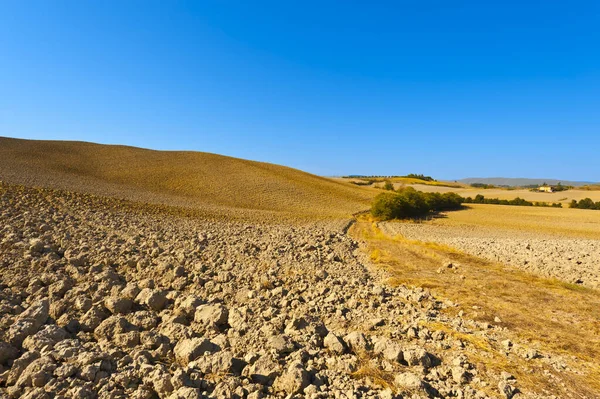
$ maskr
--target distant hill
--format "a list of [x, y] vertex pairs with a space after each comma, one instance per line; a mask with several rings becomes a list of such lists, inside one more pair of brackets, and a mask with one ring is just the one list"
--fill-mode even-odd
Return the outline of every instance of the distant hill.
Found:
[[482, 178], [472, 177], [474, 178], [466, 178], [457, 181], [466, 184], [480, 183], [485, 184], [491, 184], [497, 186], [510, 186], [517, 187], [521, 186], [538, 185], [545, 183], [551, 185], [559, 184], [577, 187], [597, 183], [582, 181], [570, 181], [554, 179], [518, 178], [506, 178], [502, 177]]
[[49, 187], [151, 203], [158, 203], [194, 208], [219, 216], [234, 217], [233, 213], [255, 215], [266, 214], [276, 219], [280, 215], [307, 217], [345, 218], [353, 213], [367, 208], [376, 190], [336, 181], [287, 167], [208, 153], [188, 151], [158, 151], [124, 146], [95, 144], [86, 142], [25, 140], [0, 137], [0, 179], [7, 182], [39, 187]]

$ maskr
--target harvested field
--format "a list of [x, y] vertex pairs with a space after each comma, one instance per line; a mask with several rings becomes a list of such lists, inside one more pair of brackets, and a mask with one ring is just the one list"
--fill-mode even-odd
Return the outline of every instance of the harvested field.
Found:
[[50, 187], [145, 202], [179, 206], [194, 209], [206, 216], [254, 220], [258, 218], [266, 219], [349, 218], [354, 212], [369, 208], [369, 201], [376, 193], [376, 189], [359, 187], [346, 183], [338, 182], [282, 166], [233, 158], [209, 153], [174, 151], [153, 151], [139, 148], [78, 142], [38, 141], [0, 138], [0, 181], [39, 187]]
[[[522, 388], [524, 398], [546, 398], [550, 394], [530, 388], [525, 381], [490, 370], [471, 360], [487, 356], [487, 349], [459, 337], [468, 333], [483, 340], [500, 342], [508, 337], [502, 326], [483, 326], [471, 319], [446, 311], [454, 305], [436, 299], [425, 290], [385, 284], [390, 275], [370, 267], [338, 222], [317, 222], [304, 226], [214, 221], [182, 215], [164, 208], [63, 191], [0, 184], [0, 268], [0, 397], [187, 398], [345, 397], [378, 398], [409, 397], [449, 397], [459, 391], [469, 398], [493, 397]], [[541, 370], [563, 361], [560, 357], [539, 353], [527, 363]], [[526, 342], [515, 341], [508, 358], [521, 359], [535, 350]], [[555, 392], [569, 392], [569, 388], [559, 388]]]
[[554, 277], [570, 283], [582, 284], [589, 287], [600, 287], [600, 216], [592, 211], [572, 209], [538, 208], [476, 204], [466, 210], [447, 213], [444, 218], [439, 218], [423, 223], [385, 222], [380, 224], [383, 231], [390, 236], [400, 235], [408, 239], [443, 244], [482, 258], [513, 266], [547, 277]]

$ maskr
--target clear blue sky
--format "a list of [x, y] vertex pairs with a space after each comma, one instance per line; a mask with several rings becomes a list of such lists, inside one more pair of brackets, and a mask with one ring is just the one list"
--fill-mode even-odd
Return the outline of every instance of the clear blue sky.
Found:
[[473, 176], [541, 177], [600, 181], [600, 1], [398, 1], [380, 2], [272, 1], [35, 1], [5, 0], [0, 2], [0, 135], [25, 138], [79, 140], [133, 145], [151, 148], [199, 150], [288, 165], [321, 175], [426, 173], [445, 180]]

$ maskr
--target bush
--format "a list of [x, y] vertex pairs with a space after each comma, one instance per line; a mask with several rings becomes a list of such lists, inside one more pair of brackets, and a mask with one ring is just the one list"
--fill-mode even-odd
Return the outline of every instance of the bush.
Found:
[[388, 180], [389, 181], [385, 181], [383, 188], [385, 190], [389, 191], [393, 191], [394, 189], [394, 185]]
[[405, 176], [401, 176], [407, 178], [411, 178], [426, 181], [436, 181], [430, 176], [426, 176], [422, 174], [414, 174], [412, 173]]
[[586, 199], [583, 199], [578, 202], [576, 200], [572, 200], [570, 204], [570, 208], [586, 209], [595, 210], [600, 210], [600, 202], [598, 202], [594, 203], [592, 199], [588, 198], [584, 198]]
[[383, 220], [421, 217], [433, 212], [444, 211], [456, 209], [460, 208], [463, 201], [462, 197], [454, 193], [426, 193], [417, 191], [409, 186], [394, 193], [383, 193], [378, 195], [374, 200], [372, 204], [371, 213], [373, 216]]

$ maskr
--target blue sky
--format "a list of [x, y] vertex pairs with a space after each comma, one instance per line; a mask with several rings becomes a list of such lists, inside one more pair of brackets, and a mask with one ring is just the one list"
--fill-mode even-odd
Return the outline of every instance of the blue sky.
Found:
[[198, 150], [287, 165], [322, 175], [424, 173], [444, 180], [475, 176], [539, 177], [599, 181], [600, 169], [600, 2], [556, 1], [398, 1], [382, 2], [272, 1], [32, 1], [0, 1], [0, 135], [25, 138], [75, 140], [133, 145], [150, 148]]

